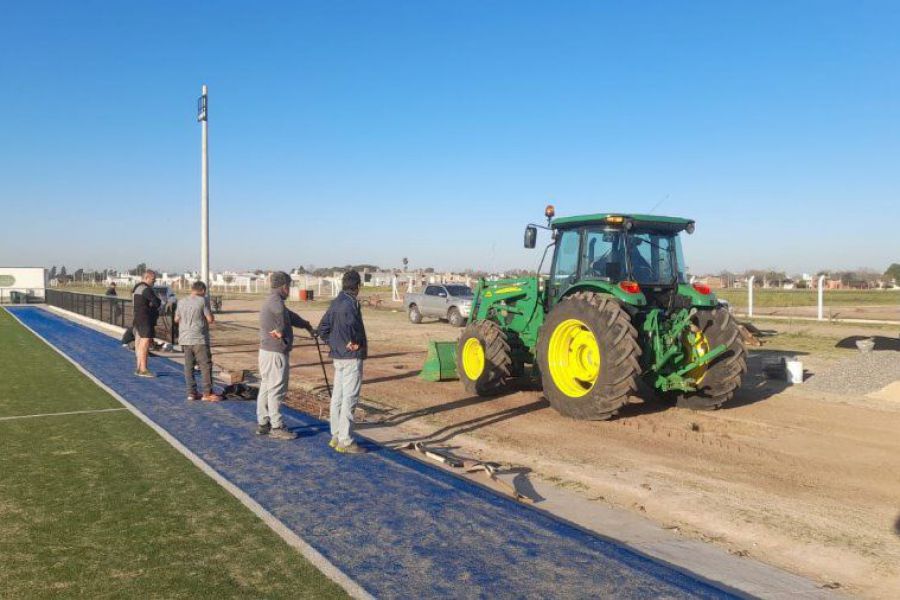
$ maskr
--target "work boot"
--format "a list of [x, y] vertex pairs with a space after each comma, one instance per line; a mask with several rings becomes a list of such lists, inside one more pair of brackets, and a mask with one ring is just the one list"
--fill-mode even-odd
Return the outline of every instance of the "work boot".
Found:
[[338, 440], [337, 436], [332, 436], [329, 443], [329, 447], [334, 448], [338, 447]]
[[154, 378], [157, 376], [152, 372], [151, 371], [144, 369], [146, 370], [137, 370], [135, 371], [135, 375], [145, 378]]
[[271, 430], [271, 424], [267, 422], [263, 424], [259, 424], [255, 434], [262, 436], [263, 435], [268, 435]]
[[189, 392], [187, 396], [187, 400], [191, 401], [195, 401], [200, 400], [201, 397], [199, 393], [195, 392]]
[[297, 434], [288, 430], [282, 426], [277, 428], [272, 428], [269, 434], [270, 437], [275, 439], [282, 440], [293, 440], [297, 438]]
[[334, 448], [337, 452], [347, 454], [361, 454], [366, 453], [366, 450], [361, 447], [354, 441], [348, 445], [344, 446], [342, 445], [338, 445]]
[[219, 402], [223, 400], [222, 396], [216, 394], [209, 392], [211, 393], [206, 394], [202, 396], [201, 400], [205, 402]]

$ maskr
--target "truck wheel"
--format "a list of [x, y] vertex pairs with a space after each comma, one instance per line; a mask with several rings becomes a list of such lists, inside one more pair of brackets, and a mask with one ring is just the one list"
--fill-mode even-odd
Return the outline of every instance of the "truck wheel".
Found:
[[411, 304], [409, 308], [408, 315], [410, 322], [414, 324], [420, 324], [422, 321], [422, 316], [418, 308], [415, 304]]
[[479, 323], [471, 323], [461, 333], [457, 347], [457, 372], [467, 392], [481, 396], [489, 396], [499, 394], [505, 389], [512, 370], [512, 361], [509, 344], [505, 332], [493, 321], [483, 321]]
[[448, 313], [448, 320], [450, 324], [455, 327], [461, 327], [466, 324], [466, 320], [462, 316], [459, 311], [456, 307], [451, 307]]
[[616, 301], [606, 295], [589, 292], [578, 292], [560, 302], [548, 315], [539, 333], [537, 353], [544, 393], [551, 405], [563, 415], [582, 420], [605, 420], [614, 416], [637, 388], [640, 369], [638, 359], [641, 353], [637, 333], [628, 315]]
[[726, 351], [707, 365], [702, 366], [690, 374], [697, 382], [697, 390], [693, 392], [676, 392], [667, 394], [667, 398], [677, 406], [694, 410], [714, 410], [730, 399], [741, 384], [742, 375], [747, 372], [746, 351], [736, 322], [727, 308], [721, 307], [711, 310], [698, 310], [693, 319], [700, 330], [701, 338], [697, 343], [701, 353], [722, 344], [726, 346]]

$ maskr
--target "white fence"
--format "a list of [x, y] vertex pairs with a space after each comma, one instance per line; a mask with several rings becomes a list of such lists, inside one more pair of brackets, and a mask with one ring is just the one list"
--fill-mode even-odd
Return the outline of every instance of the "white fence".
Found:
[[826, 286], [826, 276], [819, 276], [810, 288], [798, 289], [762, 288], [754, 285], [755, 276], [748, 279], [746, 291], [730, 289], [715, 290], [720, 298], [729, 300], [733, 310], [744, 316], [783, 319], [800, 319], [814, 321], [893, 323], [900, 322], [900, 288], [860, 289], [831, 288]]

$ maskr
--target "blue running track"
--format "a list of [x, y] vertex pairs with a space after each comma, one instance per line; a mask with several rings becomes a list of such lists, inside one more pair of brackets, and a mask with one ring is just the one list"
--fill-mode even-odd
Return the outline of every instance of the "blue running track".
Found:
[[154, 380], [134, 377], [134, 356], [113, 338], [36, 307], [10, 308], [15, 316], [128, 401], [246, 493], [371, 594], [379, 598], [730, 598], [740, 595], [638, 553], [617, 542], [589, 532], [394, 451], [370, 444], [371, 453], [358, 456], [339, 455], [329, 448], [327, 424], [302, 413], [285, 409], [286, 425], [301, 436], [294, 442], [281, 442], [255, 436], [255, 404], [236, 401], [210, 405], [186, 402], [181, 365], [168, 359], [151, 357], [150, 368], [161, 376]]

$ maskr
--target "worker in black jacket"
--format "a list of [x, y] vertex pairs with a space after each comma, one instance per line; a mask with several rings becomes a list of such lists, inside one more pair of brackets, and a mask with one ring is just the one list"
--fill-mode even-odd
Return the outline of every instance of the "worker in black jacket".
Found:
[[354, 420], [353, 411], [358, 401], [362, 382], [363, 362], [367, 358], [368, 345], [359, 302], [357, 298], [360, 290], [361, 280], [359, 273], [353, 270], [344, 274], [342, 280], [342, 292], [333, 300], [318, 327], [318, 335], [329, 345], [335, 373], [330, 409], [331, 447], [339, 452], [352, 454], [365, 452], [352, 438]]
[[142, 280], [132, 289], [133, 311], [133, 327], [135, 339], [135, 351], [137, 364], [135, 375], [141, 377], [152, 378], [156, 376], [147, 367], [150, 344], [153, 339], [161, 301], [154, 291], [153, 286], [156, 280], [156, 273], [148, 269], [144, 274]]

